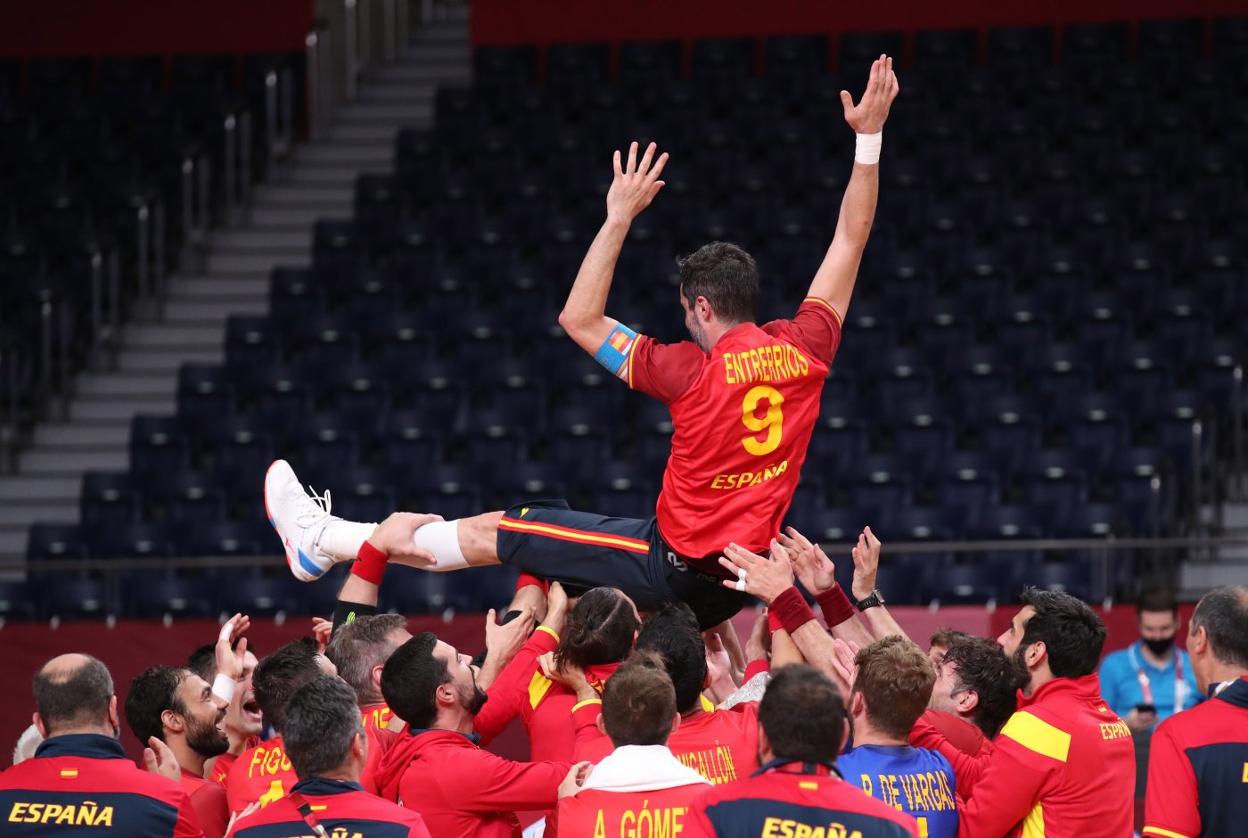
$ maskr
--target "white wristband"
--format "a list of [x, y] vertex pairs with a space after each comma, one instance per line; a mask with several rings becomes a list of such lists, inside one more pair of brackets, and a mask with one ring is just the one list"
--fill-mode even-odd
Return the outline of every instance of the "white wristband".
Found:
[[882, 145], [882, 131], [874, 134], [856, 134], [856, 141], [855, 162], [868, 165], [874, 165], [879, 163]]
[[236, 690], [236, 682], [226, 674], [222, 673], [217, 673], [212, 686], [212, 694], [222, 699], [227, 704], [231, 702]]

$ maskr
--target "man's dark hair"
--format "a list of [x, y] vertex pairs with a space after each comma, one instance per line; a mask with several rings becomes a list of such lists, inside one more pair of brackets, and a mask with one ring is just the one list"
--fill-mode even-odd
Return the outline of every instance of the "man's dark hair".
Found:
[[1211, 590], [1199, 602], [1192, 616], [1190, 632], [1203, 627], [1208, 637], [1211, 650], [1215, 658], [1224, 664], [1248, 669], [1248, 586], [1223, 586]]
[[317, 648], [314, 640], [306, 637], [288, 643], [259, 661], [253, 676], [253, 687], [256, 699], [265, 720], [272, 725], [279, 733], [283, 733], [287, 704], [294, 693], [321, 674], [316, 660]]
[[284, 746], [297, 776], [302, 780], [324, 775], [340, 767], [347, 760], [355, 736], [364, 734], [355, 691], [341, 678], [322, 674], [300, 688], [291, 698], [288, 704], [283, 739]]
[[994, 738], [1017, 707], [1017, 690], [1024, 685], [1022, 674], [1011, 662], [1000, 645], [993, 640], [968, 635], [954, 639], [949, 645], [942, 665], [953, 665], [956, 675], [956, 691], [975, 691], [978, 700], [970, 719], [989, 739]]
[[708, 671], [704, 638], [699, 630], [696, 616], [688, 605], [682, 602], [666, 604], [650, 614], [643, 623], [637, 638], [636, 649], [656, 652], [674, 687], [678, 709], [682, 714], [697, 709]]
[[391, 654], [383, 669], [381, 681], [381, 692], [391, 710], [414, 730], [431, 728], [437, 717], [436, 689], [451, 680], [446, 661], [439, 659], [432, 654], [438, 639], [432, 632], [423, 632], [414, 636]]
[[407, 630], [407, 618], [398, 614], [378, 614], [358, 617], [335, 631], [325, 653], [336, 666], [340, 677], [356, 691], [358, 701], [361, 705], [376, 703], [382, 699], [372, 681], [373, 667], [383, 664], [398, 646], [390, 640], [390, 635], [398, 630]]
[[905, 738], [928, 705], [935, 680], [935, 673], [930, 662], [919, 647], [909, 640], [900, 636], [890, 636], [877, 641], [859, 651], [856, 657], [857, 674], [853, 690], [864, 695], [868, 720], [882, 732], [891, 736]]
[[1045, 642], [1050, 670], [1055, 677], [1070, 678], [1082, 677], [1095, 672], [1104, 646], [1106, 630], [1103, 622], [1086, 603], [1067, 593], [1028, 587], [1022, 592], [1021, 601], [1024, 606], [1030, 605], [1035, 611], [1026, 624], [1020, 648], [1039, 642]]
[[676, 695], [670, 679], [661, 662], [653, 652], [634, 652], [607, 681], [604, 688], [602, 714], [604, 726], [615, 747], [630, 745], [661, 745], [667, 742], [677, 710]]
[[770, 743], [772, 751], [777, 758], [814, 763], [833, 763], [842, 746], [846, 711], [840, 691], [827, 677], [804, 663], [781, 667], [770, 680], [759, 706], [759, 722]]
[[1136, 606], [1137, 614], [1145, 612], [1168, 612], [1177, 615], [1178, 611], [1178, 605], [1173, 593], [1166, 589], [1152, 589], [1143, 592], [1138, 598]]
[[[216, 676], [215, 644], [209, 643], [196, 648], [188, 658], [186, 668], [206, 681], [211, 684]], [[259, 653], [249, 637], [247, 650], [259, 659]], [[236, 638], [231, 647], [236, 649], [240, 638]]]
[[965, 632], [947, 627], [939, 627], [931, 636], [929, 643], [929, 648], [937, 646], [947, 649], [957, 642], [962, 640], [974, 638], [973, 636]]
[[183, 681], [192, 674], [189, 669], [159, 664], [144, 671], [132, 681], [126, 698], [124, 710], [128, 724], [139, 742], [145, 746], [151, 737], [165, 741], [161, 716], [167, 708], [182, 715], [186, 715], [186, 708], [178, 696], [178, 691]]
[[85, 661], [73, 670], [48, 673], [46, 664], [34, 677], [33, 686], [36, 708], [46, 728], [49, 737], [56, 735], [58, 731], [76, 727], [107, 724], [109, 706], [114, 693], [114, 685], [107, 667], [96, 658], [84, 655]]
[[565, 662], [583, 669], [589, 666], [616, 663], [624, 659], [632, 649], [639, 623], [634, 607], [618, 589], [607, 587], [592, 588], [581, 596], [568, 615], [560, 644], [555, 654], [557, 663], [562, 666]]
[[725, 323], [753, 322], [756, 316], [759, 294], [759, 275], [755, 261], [751, 255], [737, 245], [723, 242], [712, 242], [677, 261], [680, 279], [680, 290], [687, 304], [692, 307], [699, 296], [704, 297], [709, 301], [717, 317]]

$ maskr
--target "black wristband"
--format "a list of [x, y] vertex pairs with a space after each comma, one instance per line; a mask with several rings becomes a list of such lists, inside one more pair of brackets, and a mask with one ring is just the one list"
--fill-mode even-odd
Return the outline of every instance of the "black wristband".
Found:
[[339, 628], [352, 622], [358, 617], [376, 615], [378, 606], [373, 605], [337, 600], [333, 616], [333, 629], [335, 633]]

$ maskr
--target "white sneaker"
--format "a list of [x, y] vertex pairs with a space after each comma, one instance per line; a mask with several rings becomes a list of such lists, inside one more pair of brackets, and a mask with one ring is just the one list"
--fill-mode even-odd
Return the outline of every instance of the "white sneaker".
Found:
[[310, 582], [318, 579], [342, 558], [333, 556], [319, 547], [320, 538], [328, 524], [341, 520], [331, 514], [331, 499], [328, 490], [322, 495], [310, 494], [304, 490], [289, 463], [284, 460], [276, 460], [267, 470], [264, 487], [264, 500], [267, 518], [282, 541], [288, 563], [293, 575], [301, 581]]

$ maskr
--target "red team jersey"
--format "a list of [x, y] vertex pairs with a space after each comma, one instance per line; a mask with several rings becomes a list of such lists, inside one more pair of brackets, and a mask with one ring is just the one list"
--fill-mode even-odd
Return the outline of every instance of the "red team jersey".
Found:
[[623, 793], [599, 790], [584, 790], [559, 802], [553, 831], [548, 821], [547, 834], [556, 838], [588, 838], [592, 836], [679, 836], [685, 829], [685, 823], [692, 801], [707, 789], [703, 783], [664, 789]]
[[[807, 297], [792, 320], [776, 320], [760, 326], [746, 322], [729, 329], [706, 354], [692, 341], [664, 345], [643, 334], [631, 346], [628, 364], [628, 385], [667, 404], [675, 429], [656, 512], [659, 531], [667, 545], [688, 560], [718, 556], [729, 539], [757, 553], [766, 550], [790, 506], [818, 414], [822, 388], [841, 337], [841, 323], [831, 306], [821, 299]], [[721, 575], [713, 558], [698, 569]]]
[[281, 736], [277, 736], [243, 752], [230, 768], [226, 783], [229, 808], [232, 813], [240, 812], [253, 802], [259, 802], [262, 808], [275, 800], [281, 799], [298, 780], [288, 757], [285, 752]]
[[[751, 776], [758, 768], [758, 719], [756, 703], [742, 703], [729, 710], [716, 709], [704, 701], [704, 708], [680, 720], [680, 725], [670, 737], [667, 746], [678, 761], [697, 772], [713, 785], [721, 785]], [[573, 715], [576, 737], [575, 759], [598, 762], [611, 753], [614, 747], [610, 739], [598, 730], [596, 722], [601, 713], [601, 702], [587, 701], [575, 706]]]

